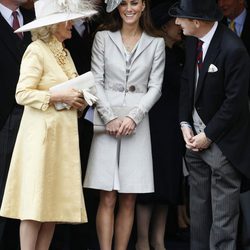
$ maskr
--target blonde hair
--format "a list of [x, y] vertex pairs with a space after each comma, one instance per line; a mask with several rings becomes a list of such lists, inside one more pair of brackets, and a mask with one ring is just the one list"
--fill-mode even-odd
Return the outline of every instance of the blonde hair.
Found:
[[31, 31], [32, 37], [32, 41], [35, 41], [39, 39], [46, 43], [50, 42], [57, 28], [57, 24], [52, 24], [54, 25], [50, 25], [35, 29]]

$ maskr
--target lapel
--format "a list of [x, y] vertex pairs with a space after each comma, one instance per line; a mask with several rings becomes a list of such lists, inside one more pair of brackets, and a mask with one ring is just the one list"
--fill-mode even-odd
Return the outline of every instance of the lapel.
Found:
[[139, 56], [151, 43], [153, 41], [153, 37], [152, 37], [148, 35], [144, 32], [143, 32], [140, 40], [136, 51], [135, 54], [132, 59], [131, 66], [133, 63]]
[[209, 66], [213, 63], [217, 56], [220, 50], [220, 46], [221, 38], [223, 31], [222, 32], [222, 27], [219, 23], [218, 26], [212, 39], [209, 46], [205, 57], [204, 60], [203, 66], [200, 72], [199, 79], [198, 78], [197, 88], [195, 96], [195, 102], [196, 102], [201, 92], [201, 90], [205, 81], [205, 78], [207, 74]]
[[19, 50], [20, 44], [19, 38], [15, 33], [14, 35], [13, 30], [1, 14], [0, 15], [0, 39], [2, 40], [6, 47], [10, 52], [14, 58], [15, 57], [19, 62], [20, 58], [20, 48]]
[[[34, 13], [34, 12], [26, 10], [20, 7], [20, 10], [23, 16], [24, 22], [24, 24], [26, 24], [31, 21], [35, 18]], [[29, 32], [25, 32], [24, 31], [23, 36], [24, 34], [23, 41], [26, 47], [31, 41], [31, 33]]]
[[[0, 39], [2, 40], [6, 47], [10, 52], [10, 53], [18, 62], [19, 63], [23, 54], [24, 50], [25, 50], [27, 45], [29, 44], [31, 40], [31, 36], [30, 32], [26, 32], [25, 31], [23, 40], [22, 40], [14, 33], [12, 28], [7, 22], [1, 14], [0, 15]], [[20, 9], [23, 14], [24, 22], [25, 23], [26, 23], [32, 20], [33, 15], [26, 15], [26, 13], [21, 7]]]
[[191, 75], [190, 79], [192, 79], [191, 82], [191, 89], [190, 93], [192, 97], [192, 100], [194, 100], [193, 96], [195, 91], [196, 79], [196, 55], [197, 39], [196, 39], [192, 37], [188, 37], [187, 40], [188, 41], [189, 39], [189, 43], [187, 43], [186, 47], [188, 47], [188, 55], [187, 55], [189, 59], [190, 65], [188, 67], [192, 68], [190, 69]]
[[[141, 37], [136, 51], [135, 54], [132, 59], [131, 66], [136, 59], [150, 44], [153, 40], [153, 37], [152, 37], [148, 35], [144, 32], [143, 32]], [[121, 54], [124, 59], [124, 48], [122, 40], [120, 31], [115, 31], [117, 32], [108, 32], [109, 35], [111, 39], [117, 47]]]
[[250, 35], [249, 31], [250, 27], [250, 14], [248, 10], [247, 11], [247, 15], [244, 23], [243, 28], [241, 35], [241, 38], [245, 44], [247, 49], [248, 49], [248, 52], [250, 52]]
[[124, 51], [123, 44], [121, 36], [120, 31], [115, 31], [117, 32], [108, 32], [108, 34], [111, 39], [118, 49], [123, 58], [124, 58]]

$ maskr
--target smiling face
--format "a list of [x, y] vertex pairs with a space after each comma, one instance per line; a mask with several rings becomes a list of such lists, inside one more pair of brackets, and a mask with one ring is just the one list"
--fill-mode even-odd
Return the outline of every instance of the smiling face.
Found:
[[140, 18], [145, 7], [145, 2], [142, 0], [123, 0], [119, 6], [118, 5], [118, 10], [123, 22], [123, 24], [134, 25], [138, 25]]
[[62, 42], [67, 39], [70, 39], [72, 34], [71, 35], [71, 31], [73, 24], [73, 22], [71, 21], [65, 21], [67, 22], [62, 22], [57, 25], [57, 28], [54, 34], [55, 36], [58, 40], [58, 41]]

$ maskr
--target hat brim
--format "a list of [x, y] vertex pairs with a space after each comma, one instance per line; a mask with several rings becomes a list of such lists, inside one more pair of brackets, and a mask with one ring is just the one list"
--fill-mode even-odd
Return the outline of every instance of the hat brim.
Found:
[[15, 33], [17, 33], [29, 31], [42, 27], [46, 26], [63, 22], [71, 20], [74, 20], [89, 17], [98, 13], [97, 12], [96, 10], [90, 10], [85, 12], [79, 13], [58, 13], [41, 18], [35, 20], [29, 23], [24, 25], [15, 31]]
[[176, 3], [170, 8], [168, 12], [170, 16], [175, 17], [186, 18], [191, 19], [195, 19], [207, 21], [218, 21], [222, 20], [223, 16], [223, 15], [219, 9], [219, 8], [214, 9], [214, 11], [213, 13], [209, 15], [208, 13], [200, 15], [196, 13], [188, 13], [183, 10], [179, 7], [179, 3]]

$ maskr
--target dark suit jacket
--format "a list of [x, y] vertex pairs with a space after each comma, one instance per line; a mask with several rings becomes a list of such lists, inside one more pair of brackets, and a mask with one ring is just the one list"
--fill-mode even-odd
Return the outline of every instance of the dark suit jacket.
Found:
[[[17, 84], [19, 76], [19, 70], [22, 56], [27, 46], [31, 42], [31, 37], [29, 32], [25, 32], [23, 40], [20, 39], [17, 35], [13, 33], [13, 30], [2, 16], [0, 13], [0, 76], [1, 87], [0, 96], [0, 129], [2, 128], [8, 116], [16, 104], [15, 97], [16, 84]], [[24, 18], [24, 22], [26, 23], [32, 20], [34, 16], [32, 12], [22, 9], [21, 10]]]
[[[247, 10], [247, 15], [244, 23], [242, 32], [240, 38], [241, 38], [243, 42], [246, 47], [249, 54], [250, 56], [250, 31], [249, 33], [250, 27], [250, 13], [248, 9]], [[223, 18], [222, 23], [226, 25], [227, 27], [228, 25], [228, 23], [227, 18]]]
[[[186, 61], [182, 81], [180, 108], [180, 121], [189, 121], [192, 125], [192, 115], [193, 105], [195, 105], [197, 111], [202, 120], [206, 124], [205, 133], [212, 141], [216, 143], [230, 162], [242, 173], [250, 178], [250, 118], [248, 104], [248, 86], [250, 75], [250, 64], [248, 55], [245, 47], [240, 39], [233, 32], [226, 28], [223, 24], [219, 24], [208, 49], [200, 75], [195, 96], [194, 97], [195, 77], [195, 59], [197, 39], [193, 37], [187, 38]], [[218, 68], [218, 72], [209, 73], [208, 70], [212, 63]]]
[[244, 24], [243, 29], [241, 34], [241, 38], [243, 42], [246, 47], [249, 54], [250, 56], [250, 31], [249, 33], [250, 29], [250, 14], [249, 10], [247, 10], [247, 14]]

